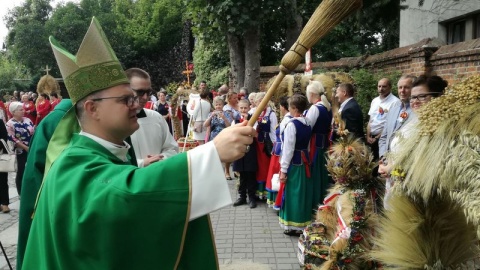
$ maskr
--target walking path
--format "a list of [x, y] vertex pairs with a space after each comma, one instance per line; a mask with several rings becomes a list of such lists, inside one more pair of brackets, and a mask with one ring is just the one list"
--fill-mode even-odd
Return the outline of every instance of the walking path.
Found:
[[[267, 207], [266, 203], [259, 202], [257, 208], [251, 210], [246, 204], [238, 207], [229, 206], [211, 214], [211, 219], [215, 236], [219, 262], [221, 270], [251, 270], [300, 269], [296, 255], [298, 237], [285, 236], [278, 223], [278, 218], [275, 211]], [[18, 230], [18, 222], [19, 198], [15, 186], [14, 173], [9, 174], [10, 213], [6, 214], [0, 213], [0, 240], [14, 269], [16, 265], [16, 253]], [[233, 200], [236, 200], [236, 180], [228, 181]], [[0, 270], [5, 270], [9, 269], [4, 256], [0, 251]]]
[[[296, 255], [298, 239], [298, 237], [291, 237], [283, 234], [283, 229], [280, 228], [276, 211], [268, 207], [266, 203], [259, 202], [257, 208], [251, 209], [246, 205], [236, 207], [230, 206], [211, 214], [211, 218], [215, 237], [218, 256], [220, 265], [220, 269], [230, 270], [251, 269], [256, 269], [260, 270], [267, 269], [300, 269]], [[237, 199], [236, 188], [236, 181], [228, 181], [233, 200]]]

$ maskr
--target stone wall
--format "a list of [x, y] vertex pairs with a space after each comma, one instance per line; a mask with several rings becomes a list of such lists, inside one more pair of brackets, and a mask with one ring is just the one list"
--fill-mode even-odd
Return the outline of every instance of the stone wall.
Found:
[[[442, 77], [451, 83], [457, 82], [463, 78], [471, 75], [480, 73], [480, 39], [476, 39], [450, 45], [445, 45], [441, 40], [428, 38], [417, 43], [374, 55], [367, 56], [343, 58], [336, 61], [313, 63], [312, 66], [316, 73], [323, 71], [343, 71], [347, 72], [353, 69], [365, 68], [374, 72], [391, 73], [399, 71], [403, 74], [411, 74], [417, 76], [427, 72], [431, 72]], [[261, 82], [260, 89], [264, 90], [269, 79], [278, 74], [279, 70], [277, 66], [265, 66], [261, 68]], [[301, 64], [296, 68], [295, 73], [302, 73], [305, 65]]]

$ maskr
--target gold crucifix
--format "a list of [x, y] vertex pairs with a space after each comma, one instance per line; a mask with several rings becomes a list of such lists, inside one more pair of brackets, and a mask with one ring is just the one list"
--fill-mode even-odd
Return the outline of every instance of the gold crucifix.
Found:
[[190, 69], [188, 61], [186, 61], [186, 70], [181, 73], [186, 74], [187, 78], [187, 87], [190, 87], [190, 74], [194, 72], [192, 71], [194, 70]]

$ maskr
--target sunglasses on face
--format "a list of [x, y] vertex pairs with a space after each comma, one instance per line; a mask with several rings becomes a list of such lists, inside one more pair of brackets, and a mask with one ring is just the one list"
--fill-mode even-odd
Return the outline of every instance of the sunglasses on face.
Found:
[[136, 94], [137, 96], [142, 97], [146, 94], [148, 96], [152, 95], [152, 89], [132, 89]]

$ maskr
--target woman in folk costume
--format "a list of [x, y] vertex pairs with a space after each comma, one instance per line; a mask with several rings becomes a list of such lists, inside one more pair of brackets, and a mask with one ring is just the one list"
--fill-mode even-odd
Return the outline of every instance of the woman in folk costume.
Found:
[[[257, 192], [259, 199], [266, 199], [267, 195], [266, 186], [267, 175], [270, 162], [271, 152], [273, 148], [273, 143], [276, 139], [275, 134], [275, 128], [277, 125], [277, 117], [271, 106], [267, 106], [263, 111], [258, 118], [256, 125], [256, 129], [258, 134], [257, 139], [257, 160], [258, 164], [257, 177], [258, 187]], [[255, 95], [255, 102], [258, 106], [264, 97], [266, 92], [260, 92]]]
[[[275, 210], [279, 210], [279, 207], [281, 203], [281, 198], [283, 194], [283, 189], [284, 185], [281, 183], [282, 188], [282, 192], [272, 190], [272, 178], [274, 174], [278, 174], [280, 171], [280, 158], [282, 150], [282, 145], [283, 145], [281, 137], [286, 125], [292, 117], [288, 109], [288, 98], [289, 97], [285, 96], [280, 99], [279, 103], [280, 111], [280, 115], [283, 115], [283, 118], [280, 124], [275, 128], [276, 139], [273, 145], [273, 149], [271, 153], [271, 157], [268, 172], [266, 185], [266, 189], [268, 193], [267, 198], [267, 203], [269, 207], [273, 207]], [[279, 202], [280, 203], [276, 204], [277, 194], [280, 194]]]
[[331, 128], [332, 116], [331, 105], [327, 99], [325, 90], [321, 82], [312, 80], [306, 89], [306, 93], [308, 100], [312, 105], [304, 117], [312, 128], [312, 136], [310, 140], [310, 152], [311, 168], [313, 187], [313, 194], [312, 209], [316, 210], [323, 200], [327, 193], [327, 189], [330, 184], [330, 178], [326, 166], [326, 156], [325, 154], [330, 144], [329, 139]]
[[302, 115], [307, 106], [308, 101], [305, 96], [298, 94], [294, 94], [289, 100], [289, 111], [292, 117], [286, 126], [282, 134], [283, 148], [280, 163], [280, 167], [279, 180], [285, 184], [284, 193], [284, 200], [279, 213], [279, 220], [280, 226], [284, 229], [284, 233], [288, 235], [299, 235], [304, 228], [311, 223], [312, 217], [311, 211], [312, 197], [312, 183], [310, 177], [310, 173], [308, 155], [308, 145], [311, 134], [311, 129]]
[[446, 90], [445, 94], [428, 102], [418, 112], [418, 122], [413, 131], [408, 137], [399, 140], [397, 152], [389, 158], [394, 162], [394, 169], [391, 174], [395, 181], [389, 203], [389, 211], [385, 211], [385, 218], [381, 220], [381, 226], [377, 229], [376, 250], [370, 254], [385, 265], [397, 269], [480, 269], [480, 256], [478, 227], [480, 223], [480, 207], [478, 199], [480, 194], [480, 75], [475, 75]]

